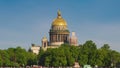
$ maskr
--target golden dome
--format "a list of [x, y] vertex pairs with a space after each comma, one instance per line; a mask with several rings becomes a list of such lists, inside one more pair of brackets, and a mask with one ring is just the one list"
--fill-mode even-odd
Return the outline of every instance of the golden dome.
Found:
[[65, 20], [61, 17], [61, 12], [59, 10], [58, 13], [56, 14], [58, 14], [57, 18], [53, 21], [52, 26], [59, 26], [64, 25], [62, 26], [67, 26], [67, 24]]

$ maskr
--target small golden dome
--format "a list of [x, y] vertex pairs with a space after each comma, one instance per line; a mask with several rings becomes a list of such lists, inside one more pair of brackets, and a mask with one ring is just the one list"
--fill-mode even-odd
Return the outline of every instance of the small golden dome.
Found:
[[58, 13], [56, 14], [58, 14], [57, 18], [53, 21], [52, 26], [59, 26], [64, 25], [62, 26], [67, 26], [67, 24], [65, 20], [61, 17], [61, 12], [59, 10]]

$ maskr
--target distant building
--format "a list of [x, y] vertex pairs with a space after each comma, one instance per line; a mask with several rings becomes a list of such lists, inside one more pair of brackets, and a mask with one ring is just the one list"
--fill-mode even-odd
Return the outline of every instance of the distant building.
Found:
[[30, 49], [30, 51], [38, 55], [39, 54], [40, 46], [37, 46], [34, 44], [33, 43]]
[[[77, 38], [74, 31], [73, 33], [72, 31], [72, 35], [70, 38], [69, 34], [70, 36], [70, 33], [67, 26], [67, 22], [62, 18], [61, 13], [59, 10], [57, 13], [57, 18], [54, 19], [51, 25], [51, 27], [49, 33], [49, 42], [47, 38], [48, 37], [43, 37], [41, 41], [42, 41], [42, 46], [41, 47], [43, 50], [47, 50], [47, 48], [58, 48], [61, 44], [65, 44], [66, 43], [71, 45], [78, 46], [78, 42]], [[32, 46], [31, 48], [33, 52], [34, 53], [38, 54], [40, 49], [40, 47], [41, 46]]]
[[72, 35], [69, 40], [70, 45], [78, 46], [78, 40], [75, 34], [75, 32], [72, 32]]

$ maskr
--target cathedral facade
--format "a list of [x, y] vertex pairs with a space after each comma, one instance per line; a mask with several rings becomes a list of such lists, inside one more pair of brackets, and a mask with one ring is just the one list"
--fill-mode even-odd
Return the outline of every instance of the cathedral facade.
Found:
[[[73, 33], [72, 31], [72, 35], [70, 38], [70, 31], [68, 29], [67, 22], [63, 19], [60, 11], [58, 11], [57, 14], [57, 16], [53, 21], [51, 25], [51, 27], [49, 31], [49, 42], [48, 39], [45, 37], [43, 37], [41, 43], [42, 41], [42, 45], [41, 48], [44, 48], [42, 49], [47, 50], [47, 48], [56, 48], [60, 46], [61, 44], [65, 44], [66, 43], [71, 45], [78, 46], [78, 42], [77, 38], [74, 31]], [[32, 47], [31, 48], [32, 50]]]

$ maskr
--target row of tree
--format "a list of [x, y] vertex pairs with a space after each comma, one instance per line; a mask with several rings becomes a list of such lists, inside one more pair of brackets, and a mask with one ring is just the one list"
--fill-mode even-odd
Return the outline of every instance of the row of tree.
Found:
[[1, 66], [4, 67], [9, 66], [10, 67], [14, 67], [15, 65], [15, 67], [29, 65], [36, 64], [37, 58], [35, 57], [38, 57], [34, 54], [25, 50], [25, 49], [20, 48], [22, 47], [19, 47], [15, 48], [9, 48], [6, 50], [0, 50], [0, 68]]
[[96, 44], [93, 41], [89, 40], [91, 41], [86, 41], [84, 44], [77, 47], [75, 46], [71, 46], [67, 44], [63, 44], [61, 47], [52, 49], [48, 49], [47, 51], [40, 50], [40, 52], [38, 56], [39, 58], [39, 64], [43, 66], [56, 66], [54, 67], [61, 66], [73, 66], [75, 62], [79, 62], [79, 64], [83, 66], [84, 65], [88, 64], [94, 66], [94, 65], [103, 66], [114, 66], [118, 63], [120, 62], [120, 53], [114, 50], [111, 50], [109, 45], [108, 44], [104, 44], [101, 48], [97, 48]]
[[37, 65], [38, 63], [38, 65], [47, 66], [52, 66], [56, 67], [61, 66], [73, 66], [75, 62], [79, 62], [80, 65], [84, 65], [88, 64], [94, 66], [94, 65], [103, 66], [114, 66], [118, 63], [120, 62], [120, 53], [114, 50], [111, 50], [109, 45], [108, 44], [104, 44], [101, 48], [97, 48], [96, 44], [93, 41], [89, 40], [91, 41], [86, 41], [83, 45], [77, 46], [72, 46], [68, 44], [64, 44], [62, 45], [58, 48], [50, 48], [45, 51], [41, 49], [40, 50], [39, 55], [34, 54], [31, 52], [27, 51], [24, 49], [20, 47], [14, 48], [9, 48], [5, 50], [0, 50], [0, 66], [25, 66], [29, 65], [29, 66], [33, 65]]

